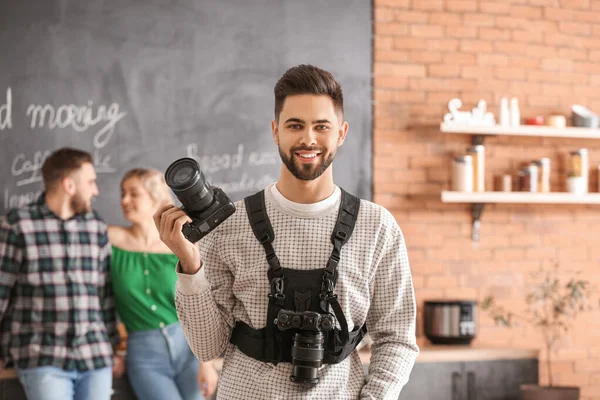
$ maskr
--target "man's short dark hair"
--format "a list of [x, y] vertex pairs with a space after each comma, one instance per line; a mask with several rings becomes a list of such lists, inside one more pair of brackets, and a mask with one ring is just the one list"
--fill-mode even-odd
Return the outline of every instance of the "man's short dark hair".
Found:
[[56, 187], [63, 179], [81, 168], [82, 164], [89, 163], [93, 165], [93, 157], [87, 152], [72, 148], [61, 148], [52, 153], [44, 162], [41, 170], [45, 188], [46, 190], [50, 190]]
[[323, 95], [328, 95], [332, 99], [335, 111], [341, 114], [343, 119], [343, 95], [341, 86], [336, 80], [332, 74], [315, 66], [303, 64], [288, 69], [276, 84], [274, 88], [275, 102], [275, 120], [279, 121], [279, 116], [282, 110], [284, 102], [287, 96], [304, 94]]

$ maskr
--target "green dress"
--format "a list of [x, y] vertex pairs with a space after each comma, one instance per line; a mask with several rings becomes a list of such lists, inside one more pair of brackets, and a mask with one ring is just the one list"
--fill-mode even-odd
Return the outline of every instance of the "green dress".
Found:
[[174, 300], [177, 276], [175, 270], [178, 259], [174, 254], [128, 251], [112, 245], [111, 273], [117, 311], [121, 320], [124, 324], [128, 333], [162, 328], [178, 321]]

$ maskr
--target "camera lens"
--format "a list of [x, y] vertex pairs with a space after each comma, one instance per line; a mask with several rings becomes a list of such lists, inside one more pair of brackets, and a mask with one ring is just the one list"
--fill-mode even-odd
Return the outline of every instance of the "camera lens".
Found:
[[321, 366], [324, 352], [323, 344], [324, 338], [321, 332], [299, 332], [294, 335], [294, 341], [292, 349], [292, 359], [293, 371], [290, 379], [294, 382], [304, 384], [315, 384], [319, 382], [318, 374], [318, 370]]
[[213, 191], [208, 185], [197, 161], [191, 158], [181, 158], [172, 163], [167, 169], [165, 175], [165, 180], [167, 184], [172, 190], [186, 210], [201, 212], [207, 208], [212, 204], [214, 197]]

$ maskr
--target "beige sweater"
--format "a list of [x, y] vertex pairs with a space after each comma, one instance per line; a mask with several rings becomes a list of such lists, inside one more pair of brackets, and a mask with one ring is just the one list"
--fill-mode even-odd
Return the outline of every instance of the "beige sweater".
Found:
[[[254, 236], [247, 218], [244, 202], [237, 202], [237, 212], [199, 243], [203, 266], [196, 275], [179, 274], [176, 296], [178, 314], [192, 351], [203, 361], [214, 359], [226, 350], [217, 398], [230, 400], [243, 399], [396, 399], [408, 378], [419, 350], [415, 338], [415, 302], [409, 263], [402, 233], [390, 212], [375, 204], [362, 199], [357, 222], [351, 238], [342, 249], [336, 291], [350, 330], [365, 323], [373, 340], [371, 362], [366, 380], [356, 351], [339, 364], [323, 366], [319, 372], [320, 383], [313, 387], [302, 387], [290, 381], [291, 364], [281, 363], [276, 366], [250, 358], [228, 342], [235, 320], [240, 320], [259, 330], [266, 325], [269, 284], [267, 277], [268, 266], [263, 248]], [[315, 204], [297, 204], [285, 199], [272, 184], [266, 190], [266, 208], [276, 236], [273, 245], [283, 268], [306, 269], [324, 268], [332, 250], [330, 238], [336, 221], [340, 202], [339, 188], [327, 199]]]

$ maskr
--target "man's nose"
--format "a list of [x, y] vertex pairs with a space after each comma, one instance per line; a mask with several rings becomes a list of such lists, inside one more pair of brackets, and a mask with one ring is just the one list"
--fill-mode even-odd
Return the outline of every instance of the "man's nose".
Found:
[[309, 146], [316, 145], [317, 132], [311, 127], [307, 127], [304, 131], [301, 138], [300, 142]]

